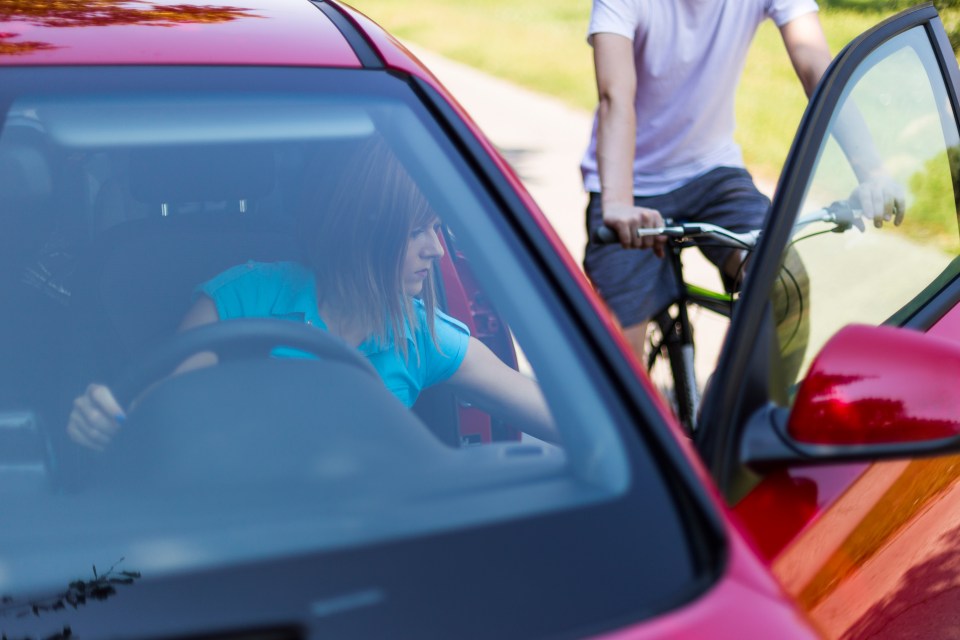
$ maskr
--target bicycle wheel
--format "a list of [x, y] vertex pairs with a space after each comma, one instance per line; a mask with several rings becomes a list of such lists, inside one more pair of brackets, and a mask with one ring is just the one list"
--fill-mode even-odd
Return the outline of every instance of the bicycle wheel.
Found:
[[699, 403], [699, 389], [696, 379], [694, 360], [694, 346], [691, 326], [690, 335], [684, 336], [680, 320], [667, 309], [654, 316], [649, 337], [650, 348], [647, 358], [647, 369], [651, 379], [671, 406], [679, 421], [688, 435], [695, 429], [697, 411]]

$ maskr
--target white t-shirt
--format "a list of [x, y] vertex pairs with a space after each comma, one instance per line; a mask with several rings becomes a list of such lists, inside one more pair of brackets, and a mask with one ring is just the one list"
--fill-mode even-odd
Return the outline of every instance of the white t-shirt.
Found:
[[[636, 107], [637, 121], [636, 151], [633, 170], [635, 195], [653, 195], [667, 192], [718, 166], [743, 166], [741, 151], [733, 139], [735, 94], [750, 44], [760, 23], [769, 16], [780, 27], [797, 17], [818, 10], [816, 0], [594, 0], [587, 40], [597, 33], [615, 33], [633, 40], [637, 80]], [[596, 158], [597, 121], [595, 116], [592, 137], [581, 166], [586, 190], [600, 192]]]

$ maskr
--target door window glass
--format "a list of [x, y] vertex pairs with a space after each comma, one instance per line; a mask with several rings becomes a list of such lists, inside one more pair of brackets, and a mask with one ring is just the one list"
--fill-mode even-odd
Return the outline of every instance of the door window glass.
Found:
[[[960, 146], [955, 117], [941, 73], [924, 28], [918, 27], [886, 43], [871, 54], [856, 71], [835, 110], [796, 218], [797, 222], [770, 297], [781, 358], [776, 372], [783, 378], [774, 388], [787, 389], [800, 377], [825, 341], [843, 326], [851, 323], [902, 324], [958, 270], [957, 182]], [[856, 215], [864, 210], [859, 185], [871, 182], [902, 193], [906, 209], [878, 227], [873, 220]], [[832, 203], [849, 204], [854, 213], [852, 226], [814, 220]], [[902, 215], [902, 223], [895, 224], [897, 215]]]

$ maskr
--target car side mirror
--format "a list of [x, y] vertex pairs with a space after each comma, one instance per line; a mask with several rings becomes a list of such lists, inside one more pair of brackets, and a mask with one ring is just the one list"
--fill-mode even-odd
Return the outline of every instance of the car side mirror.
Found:
[[742, 443], [743, 461], [752, 467], [834, 463], [957, 453], [960, 447], [960, 344], [907, 329], [880, 326], [850, 325], [835, 334], [824, 346], [811, 365], [807, 376], [801, 383], [792, 409], [771, 408], [753, 417], [747, 426]]
[[886, 444], [932, 441], [960, 437], [960, 345], [943, 339], [904, 329], [852, 325], [843, 329], [828, 342], [813, 363], [808, 374], [800, 386], [787, 426], [789, 437], [806, 444], [831, 445]]

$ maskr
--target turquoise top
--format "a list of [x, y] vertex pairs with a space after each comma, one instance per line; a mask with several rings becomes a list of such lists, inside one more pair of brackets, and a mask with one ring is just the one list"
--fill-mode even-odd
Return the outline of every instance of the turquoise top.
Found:
[[[307, 267], [293, 262], [262, 263], [250, 262], [231, 268], [200, 285], [197, 290], [213, 300], [220, 319], [241, 318], [278, 318], [304, 323], [327, 331], [327, 327], [320, 315], [314, 275]], [[435, 316], [435, 327], [438, 349], [427, 326], [425, 307], [420, 299], [414, 299], [414, 308], [417, 318], [415, 330], [406, 322], [405, 332], [408, 343], [408, 357], [404, 358], [391, 339], [384, 346], [375, 338], [367, 339], [357, 347], [379, 373], [388, 389], [408, 407], [413, 405], [422, 389], [445, 380], [457, 370], [466, 354], [470, 330], [459, 321], [437, 310]], [[272, 353], [278, 357], [314, 357], [304, 352], [279, 346]]]

